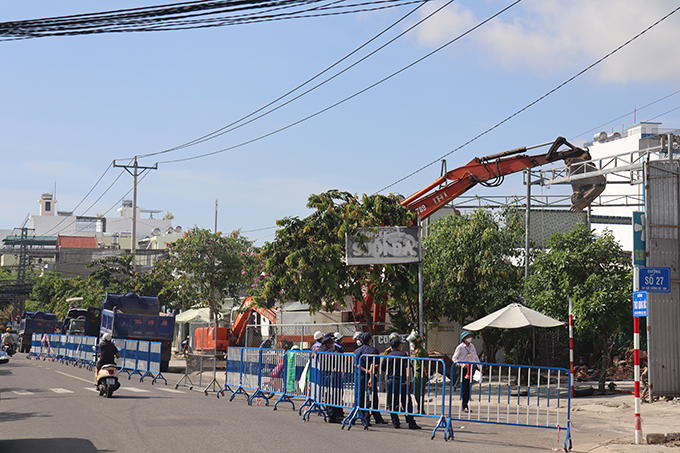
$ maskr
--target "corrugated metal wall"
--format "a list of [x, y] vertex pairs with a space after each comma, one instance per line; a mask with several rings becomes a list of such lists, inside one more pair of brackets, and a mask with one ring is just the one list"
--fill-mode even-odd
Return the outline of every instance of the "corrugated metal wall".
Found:
[[647, 267], [671, 267], [671, 293], [649, 293], [648, 315], [649, 363], [649, 376], [653, 394], [661, 396], [680, 396], [680, 276], [678, 267], [680, 259], [680, 243], [679, 239], [680, 217], [680, 182], [678, 161], [653, 161], [648, 164], [646, 197], [647, 257]]

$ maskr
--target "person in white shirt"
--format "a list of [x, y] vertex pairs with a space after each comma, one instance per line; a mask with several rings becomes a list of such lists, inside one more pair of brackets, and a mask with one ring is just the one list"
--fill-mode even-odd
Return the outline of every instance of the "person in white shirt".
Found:
[[[455, 364], [459, 362], [480, 362], [475, 347], [471, 342], [472, 338], [472, 334], [467, 331], [463, 331], [461, 335], [461, 344], [458, 345], [453, 355], [452, 359]], [[461, 389], [462, 408], [463, 412], [469, 412], [468, 405], [470, 398], [470, 381], [472, 377], [472, 365], [468, 363], [460, 363]]]

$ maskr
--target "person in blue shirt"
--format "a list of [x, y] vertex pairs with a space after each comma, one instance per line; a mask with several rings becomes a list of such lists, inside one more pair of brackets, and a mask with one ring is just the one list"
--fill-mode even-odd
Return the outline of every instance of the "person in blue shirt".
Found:
[[[412, 368], [406, 352], [402, 351], [402, 343], [400, 338], [396, 337], [391, 342], [392, 350], [386, 357], [381, 366], [381, 371], [386, 377], [386, 381], [387, 399], [393, 411], [407, 412], [409, 415], [405, 416], [409, 429], [422, 429], [416, 424], [413, 414], [413, 405], [410, 393], [412, 376]], [[400, 428], [400, 422], [398, 414], [391, 412], [390, 415], [394, 428]]]
[[[360, 338], [362, 345], [354, 351], [357, 360], [359, 375], [359, 392], [360, 404], [366, 408], [378, 408], [378, 382], [372, 383], [373, 374], [379, 364], [378, 359], [374, 357], [365, 357], [369, 355], [378, 355], [379, 351], [371, 345], [372, 337], [370, 333], [364, 332]], [[370, 420], [372, 415], [377, 424], [386, 424], [379, 411], [362, 411], [370, 427]]]

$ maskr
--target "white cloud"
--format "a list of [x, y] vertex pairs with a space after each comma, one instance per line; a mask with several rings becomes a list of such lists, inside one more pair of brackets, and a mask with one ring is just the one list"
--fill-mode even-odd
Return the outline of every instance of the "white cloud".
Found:
[[[487, 63], [517, 70], [530, 70], [547, 74], [556, 71], [581, 69], [601, 58], [653, 24], [679, 5], [663, 0], [631, 1], [601, 0], [526, 0], [469, 35], [469, 42]], [[676, 81], [680, 73], [680, 48], [674, 44], [680, 40], [680, 13], [679, 11], [599, 65], [596, 72], [602, 82], [638, 82]], [[428, 47], [436, 47], [451, 39], [509, 3], [490, 0], [483, 2], [477, 1], [464, 3], [455, 2], [417, 28], [419, 44]], [[438, 1], [428, 6], [427, 14], [442, 4]]]

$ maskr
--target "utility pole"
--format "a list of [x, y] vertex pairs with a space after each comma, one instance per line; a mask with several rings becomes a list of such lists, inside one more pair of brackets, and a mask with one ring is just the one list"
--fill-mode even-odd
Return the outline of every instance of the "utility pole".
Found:
[[214, 233], [217, 233], [218, 214], [218, 200], [216, 197], [215, 204], [215, 212], [214, 229]]
[[124, 168], [127, 172], [133, 176], [133, 195], [132, 216], [131, 249], [131, 254], [135, 254], [137, 239], [136, 241], [137, 205], [137, 179], [139, 175], [143, 174], [145, 170], [157, 170], [158, 163], [156, 163], [151, 167], [139, 166], [137, 160], [137, 156], [134, 156], [134, 165], [118, 165], [114, 159], [113, 164], [113, 168], [117, 167]]

